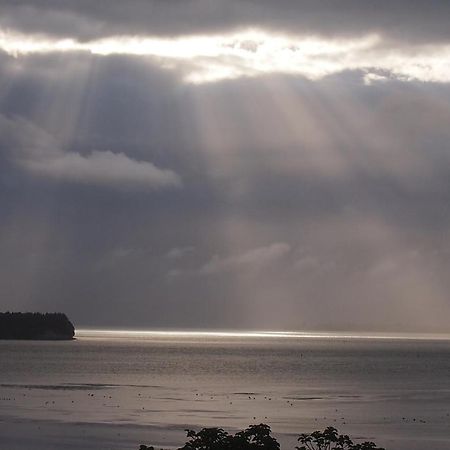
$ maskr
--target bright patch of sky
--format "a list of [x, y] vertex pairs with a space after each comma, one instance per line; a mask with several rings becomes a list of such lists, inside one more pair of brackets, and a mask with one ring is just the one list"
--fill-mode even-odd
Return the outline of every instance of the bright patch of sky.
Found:
[[248, 30], [235, 33], [179, 37], [171, 39], [146, 36], [117, 36], [82, 42], [72, 39], [53, 39], [43, 36], [35, 36], [6, 31], [0, 32], [0, 48], [9, 54], [16, 56], [38, 53], [83, 52], [104, 56], [113, 55], [130, 55], [155, 58], [161, 66], [181, 71], [186, 82], [199, 84], [243, 77], [253, 77], [273, 73], [300, 75], [313, 80], [350, 70], [363, 70], [370, 83], [390, 77], [405, 81], [416, 80], [427, 82], [450, 82], [450, 46], [446, 44], [434, 45], [420, 45], [409, 47], [392, 47], [386, 44], [380, 36], [373, 34], [347, 39], [327, 39], [320, 37], [284, 35], [271, 33], [261, 30]]

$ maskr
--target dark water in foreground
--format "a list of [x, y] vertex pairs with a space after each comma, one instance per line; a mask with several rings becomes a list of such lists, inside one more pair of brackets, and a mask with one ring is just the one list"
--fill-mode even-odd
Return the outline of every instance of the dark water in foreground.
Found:
[[236, 335], [148, 333], [118, 333], [82, 332], [74, 342], [0, 342], [0, 450], [103, 449], [135, 450], [143, 442], [167, 446], [182, 445], [185, 427], [220, 426], [230, 430], [240, 429], [252, 423], [268, 422], [284, 448], [294, 449], [296, 434], [332, 425], [355, 438], [374, 440], [392, 450], [421, 449], [450, 450], [450, 339], [388, 339], [360, 337], [310, 337], [291, 335]]

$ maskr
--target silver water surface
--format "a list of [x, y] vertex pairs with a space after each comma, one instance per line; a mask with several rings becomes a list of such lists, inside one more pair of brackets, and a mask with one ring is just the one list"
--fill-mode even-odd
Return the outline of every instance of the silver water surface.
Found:
[[[253, 423], [268, 423], [285, 447], [294, 448], [296, 434], [331, 425], [360, 439], [373, 439], [393, 450], [422, 448], [429, 441], [434, 449], [450, 449], [450, 341], [444, 338], [420, 339], [403, 336], [326, 336], [268, 333], [160, 333], [87, 331], [77, 334], [77, 340], [69, 342], [0, 342], [0, 419], [9, 449], [58, 448], [58, 439], [75, 449], [102, 448], [135, 449], [143, 438], [161, 445], [174, 446], [183, 444], [183, 429], [187, 427], [221, 426], [233, 431]], [[16, 440], [14, 433], [21, 433]]]

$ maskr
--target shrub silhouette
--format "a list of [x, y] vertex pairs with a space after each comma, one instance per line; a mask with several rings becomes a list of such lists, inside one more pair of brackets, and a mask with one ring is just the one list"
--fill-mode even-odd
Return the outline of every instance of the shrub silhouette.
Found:
[[198, 433], [192, 430], [186, 430], [189, 439], [180, 450], [279, 450], [280, 446], [274, 437], [271, 436], [271, 430], [269, 426], [264, 423], [259, 425], [252, 425], [243, 431], [238, 432], [234, 435], [230, 435], [221, 428], [204, 428]]
[[250, 425], [246, 430], [236, 433], [232, 440], [232, 446], [233, 450], [256, 450], [260, 449], [271, 450], [279, 450], [280, 446], [274, 437], [271, 436], [271, 427], [265, 424], [261, 424], [257, 425]]
[[319, 431], [315, 431], [309, 434], [304, 433], [299, 436], [298, 440], [302, 445], [300, 447], [296, 447], [297, 450], [385, 450], [382, 448], [378, 447], [372, 442], [366, 442], [359, 444], [354, 444], [348, 435], [339, 435], [337, 429], [328, 426], [323, 432]]
[[189, 439], [181, 449], [184, 450], [222, 450], [231, 449], [232, 436], [231, 436], [221, 428], [204, 428], [200, 431], [196, 432], [192, 430], [186, 430]]
[[[244, 430], [239, 432], [234, 435], [229, 434], [221, 428], [204, 428], [198, 432], [186, 429], [188, 440], [179, 450], [280, 450], [280, 446], [276, 439], [271, 436], [271, 427], [265, 424], [251, 425]], [[299, 436], [298, 440], [302, 446], [296, 447], [297, 450], [385, 450], [372, 442], [366, 442], [359, 444], [353, 443], [349, 436], [345, 435], [340, 435], [336, 429], [332, 427], [328, 427], [323, 431], [315, 431], [311, 433], [304, 433]], [[141, 445], [139, 450], [155, 450], [152, 446]]]

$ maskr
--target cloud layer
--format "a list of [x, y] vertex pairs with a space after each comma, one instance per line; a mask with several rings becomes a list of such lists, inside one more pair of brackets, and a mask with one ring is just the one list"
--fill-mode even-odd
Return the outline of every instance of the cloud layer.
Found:
[[225, 3], [219, 0], [191, 0], [172, 6], [161, 0], [129, 0], [127, 4], [117, 1], [110, 2], [107, 9], [88, 1], [50, 0], [2, 0], [0, 26], [5, 29], [15, 29], [28, 33], [40, 33], [58, 37], [73, 38], [84, 41], [106, 37], [124, 35], [140, 36], [144, 35], [173, 36], [199, 34], [204, 35], [245, 28], [263, 28], [291, 33], [337, 37], [360, 36], [366, 33], [376, 33], [398, 41], [435, 43], [449, 40], [448, 21], [450, 6], [446, 0], [434, 0], [432, 9], [426, 0], [401, 0], [395, 1], [381, 0], [376, 3], [357, 0], [325, 1], [319, 2], [312, 0], [280, 0], [275, 4], [271, 1], [231, 0]]
[[65, 310], [78, 325], [189, 328], [344, 329], [446, 331], [450, 317], [450, 245], [450, 159], [449, 2], [402, 1], [397, 2], [281, 0], [184, 1], [175, 7], [164, 1], [109, 2], [107, 11], [99, 2], [35, 1], [0, 1], [0, 261], [0, 295], [3, 309]]
[[266, 267], [284, 257], [290, 251], [290, 246], [285, 243], [274, 243], [269, 245], [249, 250], [249, 251], [233, 256], [222, 258], [216, 255], [208, 262], [199, 269], [198, 273], [201, 275], [209, 275], [232, 270], [257, 270]]
[[114, 153], [110, 151], [93, 151], [85, 155], [72, 151], [63, 153], [54, 137], [31, 122], [20, 118], [9, 119], [0, 115], [0, 130], [2, 134], [0, 144], [9, 152], [9, 159], [17, 166], [37, 176], [56, 181], [111, 187], [121, 190], [136, 189], [148, 189], [179, 188], [182, 184], [181, 178], [174, 172], [170, 170], [160, 169], [150, 162], [133, 159], [123, 153]]
[[108, 186], [112, 186], [120, 189], [135, 188], [148, 188], [155, 189], [181, 186], [181, 178], [172, 171], [159, 169], [153, 164], [149, 162], [133, 160], [122, 153], [116, 154], [109, 151], [95, 151], [86, 156], [75, 153], [66, 154], [45, 160], [26, 160], [21, 163], [28, 170], [37, 175], [61, 181]]

